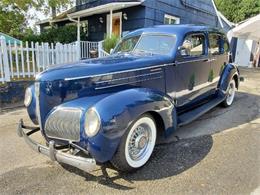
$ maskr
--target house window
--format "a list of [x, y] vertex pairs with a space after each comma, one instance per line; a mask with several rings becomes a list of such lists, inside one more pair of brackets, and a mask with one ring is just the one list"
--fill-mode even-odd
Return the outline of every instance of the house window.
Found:
[[175, 16], [170, 16], [172, 15], [165, 14], [164, 19], [164, 24], [170, 24], [168, 25], [176, 24], [180, 24], [180, 18]]

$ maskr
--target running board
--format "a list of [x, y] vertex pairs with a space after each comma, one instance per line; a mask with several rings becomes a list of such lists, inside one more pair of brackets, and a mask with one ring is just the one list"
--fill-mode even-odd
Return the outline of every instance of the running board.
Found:
[[223, 97], [218, 97], [199, 107], [188, 112], [184, 113], [179, 116], [178, 117], [178, 127], [183, 126], [195, 120], [210, 110], [218, 105], [225, 100], [224, 99]]

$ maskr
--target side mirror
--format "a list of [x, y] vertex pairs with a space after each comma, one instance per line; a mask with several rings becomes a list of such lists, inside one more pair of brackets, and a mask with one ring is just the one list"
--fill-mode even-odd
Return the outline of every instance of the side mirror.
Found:
[[114, 50], [114, 49], [111, 48], [110, 50], [110, 54], [112, 54]]

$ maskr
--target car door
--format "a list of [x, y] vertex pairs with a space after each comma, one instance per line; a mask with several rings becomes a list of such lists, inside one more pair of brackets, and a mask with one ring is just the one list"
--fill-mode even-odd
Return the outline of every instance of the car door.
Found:
[[210, 63], [211, 65], [209, 77], [209, 82], [211, 82], [211, 88], [213, 92], [217, 89], [218, 83], [223, 70], [225, 65], [228, 63], [229, 59], [229, 44], [225, 35], [219, 34], [221, 33], [209, 32], [209, 47]]
[[186, 35], [182, 45], [179, 49], [176, 60], [176, 84], [175, 82], [176, 88], [175, 97], [177, 101], [177, 106], [179, 110], [183, 110], [190, 109], [198, 103], [204, 99], [209, 89], [208, 86], [208, 76], [210, 69], [210, 61], [208, 55], [208, 49], [206, 35], [207, 34], [199, 32], [200, 33], [193, 33]]

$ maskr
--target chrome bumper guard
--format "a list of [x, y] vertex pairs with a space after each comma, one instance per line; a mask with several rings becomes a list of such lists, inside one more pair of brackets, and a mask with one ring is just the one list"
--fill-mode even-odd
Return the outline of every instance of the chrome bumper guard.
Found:
[[[49, 142], [49, 147], [41, 145], [30, 138], [30, 135], [34, 134], [40, 130], [39, 126], [38, 128], [24, 126], [22, 118], [18, 123], [17, 133], [19, 137], [23, 137], [26, 143], [34, 150], [47, 156], [53, 161], [55, 161], [70, 165], [74, 167], [76, 167], [84, 171], [88, 172], [94, 170], [96, 167], [96, 161], [92, 158], [86, 158], [70, 154], [60, 151], [55, 148], [55, 144], [54, 140]], [[25, 133], [24, 129], [29, 131]]]

